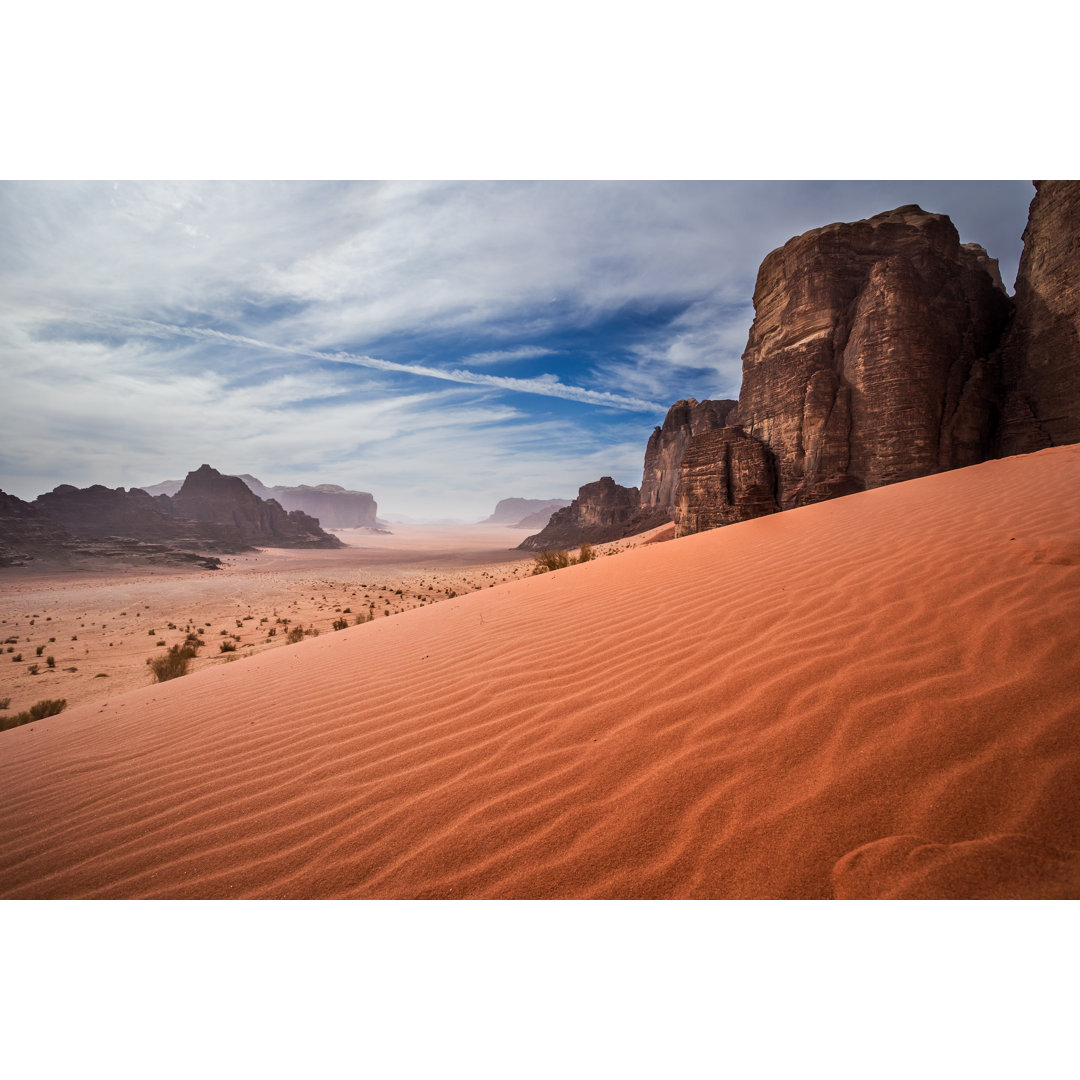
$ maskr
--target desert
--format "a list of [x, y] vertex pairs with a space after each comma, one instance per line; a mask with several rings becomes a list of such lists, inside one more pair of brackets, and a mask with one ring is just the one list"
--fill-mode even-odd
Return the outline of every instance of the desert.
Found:
[[891, 485], [512, 581], [199, 671], [171, 682], [129, 689], [2, 734], [0, 884], [4, 898], [191, 898], [1065, 898], [1080, 894], [1080, 822], [1077, 817], [1080, 620], [1080, 446], [1062, 446]]

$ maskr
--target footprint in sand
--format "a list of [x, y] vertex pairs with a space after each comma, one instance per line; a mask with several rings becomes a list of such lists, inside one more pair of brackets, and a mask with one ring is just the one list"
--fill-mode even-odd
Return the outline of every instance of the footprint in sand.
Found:
[[909, 835], [890, 836], [868, 843], [847, 853], [834, 865], [831, 876], [835, 899], [1080, 899], [1080, 852], [1049, 845], [1035, 838], [1020, 834], [1007, 834], [948, 844]]

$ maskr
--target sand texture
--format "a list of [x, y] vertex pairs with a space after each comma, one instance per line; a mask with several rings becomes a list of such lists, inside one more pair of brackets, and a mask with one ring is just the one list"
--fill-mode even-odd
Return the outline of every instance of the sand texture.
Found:
[[1080, 898], [1080, 447], [1071, 445], [903, 483], [504, 584], [129, 692], [0, 734], [0, 895], [5, 897], [708, 898]]

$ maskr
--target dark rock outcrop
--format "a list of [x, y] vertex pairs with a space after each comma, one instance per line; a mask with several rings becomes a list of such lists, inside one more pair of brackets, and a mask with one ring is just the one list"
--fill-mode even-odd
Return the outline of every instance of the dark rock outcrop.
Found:
[[499, 501], [493, 512], [482, 524], [499, 524], [525, 528], [532, 527], [542, 527], [554, 512], [570, 505], [571, 500], [559, 499], [548, 499], [507, 498]]
[[743, 361], [743, 382], [733, 422], [769, 446], [777, 461], [779, 506], [786, 508], [979, 462], [991, 452], [996, 381], [991, 361], [1011, 308], [994, 262], [979, 245], [962, 245], [949, 218], [907, 205], [862, 222], [830, 225], [796, 237], [762, 261], [754, 296], [755, 315]]
[[238, 478], [242, 480], [254, 494], [265, 500], [275, 500], [288, 512], [297, 511], [318, 519], [319, 524], [323, 529], [376, 528], [377, 505], [371, 493], [349, 490], [339, 485], [329, 484], [267, 487], [250, 474], [240, 474]]
[[17, 565], [38, 554], [61, 551], [75, 539], [71, 533], [36, 506], [0, 490], [0, 566]]
[[716, 431], [703, 432], [692, 439], [684, 455], [674, 514], [677, 536], [706, 530], [775, 512], [779, 509], [776, 498], [776, 475], [772, 454], [764, 443], [736, 427], [728, 426]]
[[1000, 457], [1080, 441], [1080, 181], [1037, 181], [1024, 236], [1024, 246], [1015, 287], [1015, 313], [1001, 352], [1004, 398], [997, 450]]
[[196, 521], [177, 514], [170, 499], [163, 495], [155, 497], [140, 489], [108, 488], [98, 484], [80, 490], [71, 485], [60, 485], [51, 492], [39, 496], [33, 505], [62, 525], [75, 537], [86, 540], [122, 537], [171, 544], [177, 547], [233, 553], [250, 550], [236, 528]]
[[181, 490], [170, 500], [175, 512], [181, 516], [222, 526], [235, 528], [244, 542], [255, 546], [333, 548], [345, 546], [340, 539], [324, 532], [317, 520], [300, 511], [287, 512], [274, 500], [262, 500], [238, 477], [226, 476], [205, 464], [187, 475]]
[[601, 543], [628, 536], [627, 525], [638, 517], [640, 508], [640, 493], [638, 488], [627, 488], [615, 483], [611, 477], [603, 477], [598, 481], [581, 486], [577, 497], [570, 505], [555, 512], [546, 527], [538, 534], [528, 537], [519, 547], [526, 550], [541, 550], [579, 545], [584, 542]]
[[641, 509], [646, 512], [659, 511], [671, 514], [674, 508], [684, 454], [692, 438], [704, 432], [717, 430], [725, 426], [737, 403], [731, 400], [705, 400], [700, 402], [692, 398], [678, 401], [670, 408], [662, 425], [655, 428], [647, 443], [640, 494]]

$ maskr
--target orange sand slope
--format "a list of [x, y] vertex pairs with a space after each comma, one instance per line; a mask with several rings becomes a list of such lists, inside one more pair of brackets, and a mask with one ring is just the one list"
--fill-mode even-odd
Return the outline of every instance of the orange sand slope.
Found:
[[985, 464], [725, 528], [472, 594], [83, 707], [0, 735], [0, 895], [8, 897], [776, 897], [1080, 897], [1080, 445]]

